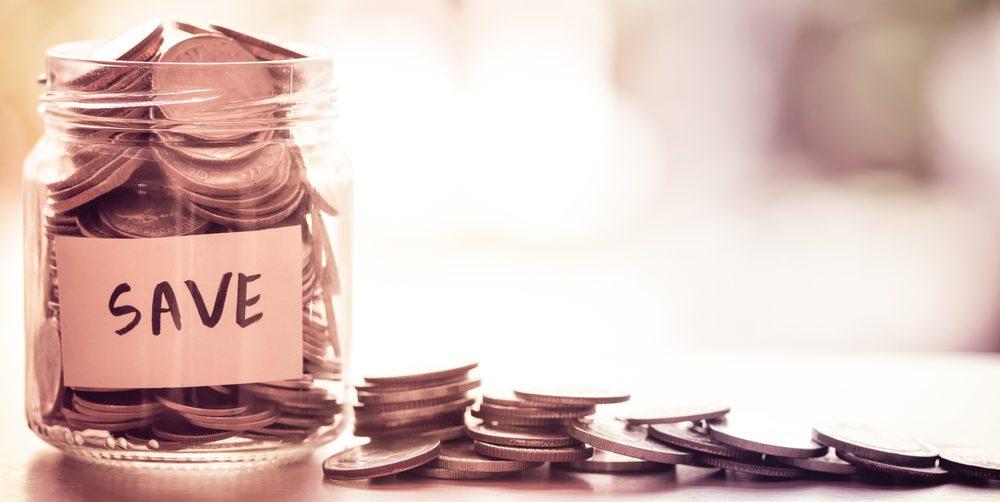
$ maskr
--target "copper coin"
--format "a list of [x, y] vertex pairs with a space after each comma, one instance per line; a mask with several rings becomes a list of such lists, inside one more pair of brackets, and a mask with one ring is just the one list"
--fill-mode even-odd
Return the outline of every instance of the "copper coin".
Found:
[[437, 457], [441, 449], [440, 441], [427, 438], [419, 437], [415, 438], [402, 438], [390, 440], [376, 440], [364, 445], [354, 447], [328, 457], [323, 463], [324, 474], [327, 478], [345, 480], [376, 478], [392, 475], [423, 465]]

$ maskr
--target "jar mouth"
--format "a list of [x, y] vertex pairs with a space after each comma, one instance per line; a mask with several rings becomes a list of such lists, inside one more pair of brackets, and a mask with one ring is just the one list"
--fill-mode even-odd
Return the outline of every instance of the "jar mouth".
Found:
[[[47, 51], [44, 89], [40, 97], [40, 110], [48, 132], [68, 135], [69, 139], [99, 132], [116, 136], [116, 141], [173, 141], [169, 138], [200, 136], [225, 141], [263, 131], [279, 131], [306, 126], [320, 126], [336, 116], [332, 58], [318, 48], [295, 44], [294, 49], [308, 55], [302, 58], [269, 61], [229, 62], [186, 62], [106, 61], [87, 59], [102, 41], [84, 41], [57, 45]], [[162, 133], [137, 136], [133, 133]]]
[[314, 64], [332, 64], [332, 56], [321, 47], [309, 44], [282, 42], [282, 44], [306, 56], [302, 58], [271, 60], [263, 60], [244, 62], [170, 62], [148, 61], [108, 60], [94, 59], [87, 56], [107, 41], [95, 39], [61, 43], [48, 48], [45, 53], [47, 63], [54, 61], [62, 61], [73, 64], [84, 64], [97, 66], [109, 66], [131, 68], [143, 68], [166, 67], [172, 66], [192, 68], [197, 67], [228, 67], [251, 66], [263, 67], [306, 66]]

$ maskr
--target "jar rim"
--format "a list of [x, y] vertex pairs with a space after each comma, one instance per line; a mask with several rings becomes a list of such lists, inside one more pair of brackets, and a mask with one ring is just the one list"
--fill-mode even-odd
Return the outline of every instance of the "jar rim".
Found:
[[274, 60], [219, 62], [171, 62], [149, 61], [111, 60], [94, 59], [87, 56], [95, 49], [108, 41], [100, 39], [90, 39], [63, 43], [51, 46], [45, 52], [46, 62], [60, 61], [105, 66], [141, 68], [168, 67], [235, 67], [248, 66], [283, 67], [321, 63], [332, 63], [332, 56], [326, 50], [319, 46], [309, 44], [281, 42], [283, 44], [307, 56], [306, 57]]

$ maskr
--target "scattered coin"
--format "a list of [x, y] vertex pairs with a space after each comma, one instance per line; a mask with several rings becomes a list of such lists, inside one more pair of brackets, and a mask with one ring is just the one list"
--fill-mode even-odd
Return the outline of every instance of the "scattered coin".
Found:
[[856, 466], [839, 458], [834, 450], [832, 450], [822, 457], [804, 458], [789, 458], [772, 456], [768, 456], [768, 460], [813, 472], [846, 476], [858, 474], [859, 470]]
[[985, 479], [1000, 480], [1000, 450], [993, 450], [981, 448], [955, 448], [942, 451], [940, 455], [940, 466], [949, 471], [958, 474]]
[[719, 405], [699, 405], [680, 405], [668, 406], [654, 409], [636, 410], [619, 416], [619, 419], [633, 425], [673, 423], [712, 419], [725, 416], [730, 410], [729, 406]]
[[363, 376], [365, 381], [372, 384], [402, 384], [440, 380], [465, 374], [478, 366], [478, 362], [465, 362], [452, 366], [446, 366], [431, 368], [424, 366], [422, 368], [408, 369], [402, 372], [397, 372], [385, 374], [371, 374]]
[[569, 388], [534, 386], [516, 387], [513, 392], [518, 397], [526, 400], [547, 403], [554, 403], [564, 405], [580, 405], [584, 406], [591, 405], [618, 403], [627, 401], [630, 397], [630, 393], [604, 389], [590, 388]]
[[441, 450], [441, 443], [437, 440], [420, 437], [416, 438], [401, 438], [389, 440], [377, 440], [367, 444], [353, 447], [329, 457], [323, 463], [324, 474], [328, 478], [342, 480], [368, 479], [393, 475], [425, 464], [436, 458]]
[[804, 471], [798, 468], [769, 465], [707, 455], [697, 454], [694, 459], [694, 465], [698, 465], [706, 467], [715, 467], [730, 471], [760, 476], [779, 478], [796, 478], [801, 477]]
[[725, 420], [707, 422], [710, 436], [720, 442], [738, 448], [771, 455], [796, 458], [807, 458], [823, 456], [827, 453], [827, 447], [816, 443], [810, 439], [809, 429], [777, 420], [754, 417], [728, 416]]
[[727, 445], [715, 440], [704, 431], [692, 424], [654, 424], [647, 427], [649, 437], [675, 447], [696, 452], [748, 461], [761, 461], [760, 453], [745, 450]]
[[866, 471], [914, 480], [931, 482], [936, 481], [943, 481], [949, 478], [950, 472], [937, 466], [916, 467], [908, 466], [902, 466], [884, 463], [856, 456], [848, 452], [837, 450], [836, 454], [842, 459]]
[[534, 462], [519, 460], [508, 460], [486, 457], [476, 452], [471, 440], [443, 443], [440, 455], [434, 460], [427, 464], [427, 467], [433, 467], [458, 471], [495, 472], [517, 472], [540, 466], [542, 462]]
[[474, 451], [486, 456], [504, 459], [534, 462], [568, 462], [586, 459], [593, 455], [594, 448], [586, 445], [549, 448], [532, 448], [495, 445], [474, 440]]
[[855, 456], [879, 462], [903, 466], [920, 467], [930, 467], [936, 464], [938, 454], [937, 450], [919, 441], [862, 426], [850, 425], [833, 425], [814, 428], [812, 437], [817, 442]]
[[691, 453], [678, 450], [647, 437], [646, 428], [631, 428], [623, 422], [616, 420], [603, 420], [577, 421], [568, 430], [569, 434], [576, 439], [600, 449], [647, 461], [670, 464], [690, 463], [693, 457]]
[[551, 448], [578, 445], [579, 442], [568, 434], [565, 427], [556, 429], [547, 429], [516, 427], [504, 427], [488, 425], [472, 418], [468, 418], [465, 425], [467, 435], [478, 441], [504, 446], [521, 447]]
[[672, 467], [668, 464], [646, 461], [595, 448], [593, 456], [584, 460], [565, 463], [559, 463], [553, 465], [578, 471], [600, 473], [623, 473], [640, 472], [661, 471]]

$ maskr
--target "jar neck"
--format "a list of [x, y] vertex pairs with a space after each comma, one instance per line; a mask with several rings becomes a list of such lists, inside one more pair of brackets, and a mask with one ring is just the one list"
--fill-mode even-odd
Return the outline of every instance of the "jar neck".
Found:
[[222, 144], [252, 140], [280, 140], [298, 136], [308, 137], [328, 128], [336, 113], [331, 60], [327, 56], [284, 61], [241, 63], [172, 63], [120, 61], [104, 62], [73, 58], [74, 52], [87, 53], [86, 42], [56, 47], [47, 55], [45, 88], [40, 97], [40, 111], [47, 133], [68, 142], [101, 139], [122, 144], [174, 143], [195, 141]]

